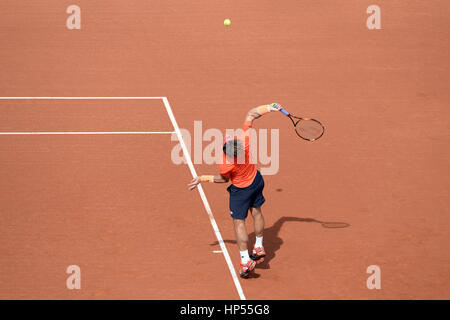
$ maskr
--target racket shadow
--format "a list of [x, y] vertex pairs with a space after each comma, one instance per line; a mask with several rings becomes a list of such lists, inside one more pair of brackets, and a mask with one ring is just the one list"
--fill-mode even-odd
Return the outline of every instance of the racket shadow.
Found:
[[[279, 234], [282, 227], [286, 222], [297, 222], [316, 223], [321, 224], [322, 227], [327, 228], [345, 228], [350, 226], [350, 224], [342, 222], [329, 222], [321, 221], [311, 218], [287, 217], [281, 217], [270, 227], [264, 229], [264, 246], [266, 254], [264, 261], [257, 264], [256, 268], [266, 269], [270, 269], [270, 263], [275, 257], [277, 252], [281, 247], [284, 242], [282, 238], [279, 237]], [[255, 237], [255, 233], [253, 232], [249, 234], [249, 248], [253, 248], [253, 245]], [[236, 240], [224, 240], [225, 243], [236, 244]], [[209, 244], [212, 246], [218, 245], [218, 241], [214, 241], [216, 242]]]

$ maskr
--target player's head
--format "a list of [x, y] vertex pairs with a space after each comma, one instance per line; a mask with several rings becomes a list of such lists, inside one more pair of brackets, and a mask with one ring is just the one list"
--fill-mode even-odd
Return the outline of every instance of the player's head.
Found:
[[228, 157], [232, 157], [234, 158], [240, 155], [243, 149], [243, 146], [241, 141], [236, 138], [234, 138], [226, 141], [223, 146], [223, 151]]

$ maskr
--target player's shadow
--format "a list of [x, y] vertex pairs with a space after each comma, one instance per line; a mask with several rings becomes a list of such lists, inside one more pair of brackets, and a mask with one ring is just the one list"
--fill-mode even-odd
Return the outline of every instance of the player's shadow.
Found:
[[[316, 223], [321, 224], [322, 227], [327, 228], [345, 228], [350, 226], [350, 224], [342, 222], [325, 222], [310, 218], [288, 217], [281, 217], [270, 227], [264, 229], [264, 247], [266, 252], [266, 256], [263, 261], [257, 265], [257, 268], [268, 269], [270, 268], [269, 262], [276, 257], [276, 252], [281, 248], [284, 240], [279, 237], [279, 233], [282, 227], [285, 222], [299, 222]], [[255, 237], [255, 233], [253, 232], [249, 234], [250, 243], [249, 244], [249, 248], [253, 248], [253, 245]], [[237, 244], [235, 240], [224, 240], [225, 243]], [[213, 246], [219, 243], [216, 241], [210, 245]]]

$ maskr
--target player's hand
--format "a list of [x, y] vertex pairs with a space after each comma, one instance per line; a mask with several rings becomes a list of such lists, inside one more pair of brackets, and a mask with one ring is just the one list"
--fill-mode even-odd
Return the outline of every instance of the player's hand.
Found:
[[271, 111], [278, 111], [282, 108], [280, 104], [276, 103], [271, 103], [269, 106]]
[[197, 177], [195, 178], [188, 184], [189, 190], [192, 190], [196, 188], [199, 183], [200, 185], [200, 179], [201, 178]]

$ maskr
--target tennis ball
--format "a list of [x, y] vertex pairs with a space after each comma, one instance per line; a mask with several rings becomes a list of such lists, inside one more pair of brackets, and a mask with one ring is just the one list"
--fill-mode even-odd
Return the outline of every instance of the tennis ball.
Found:
[[231, 24], [231, 20], [229, 19], [225, 19], [224, 21], [224, 25], [227, 26], [229, 26]]

